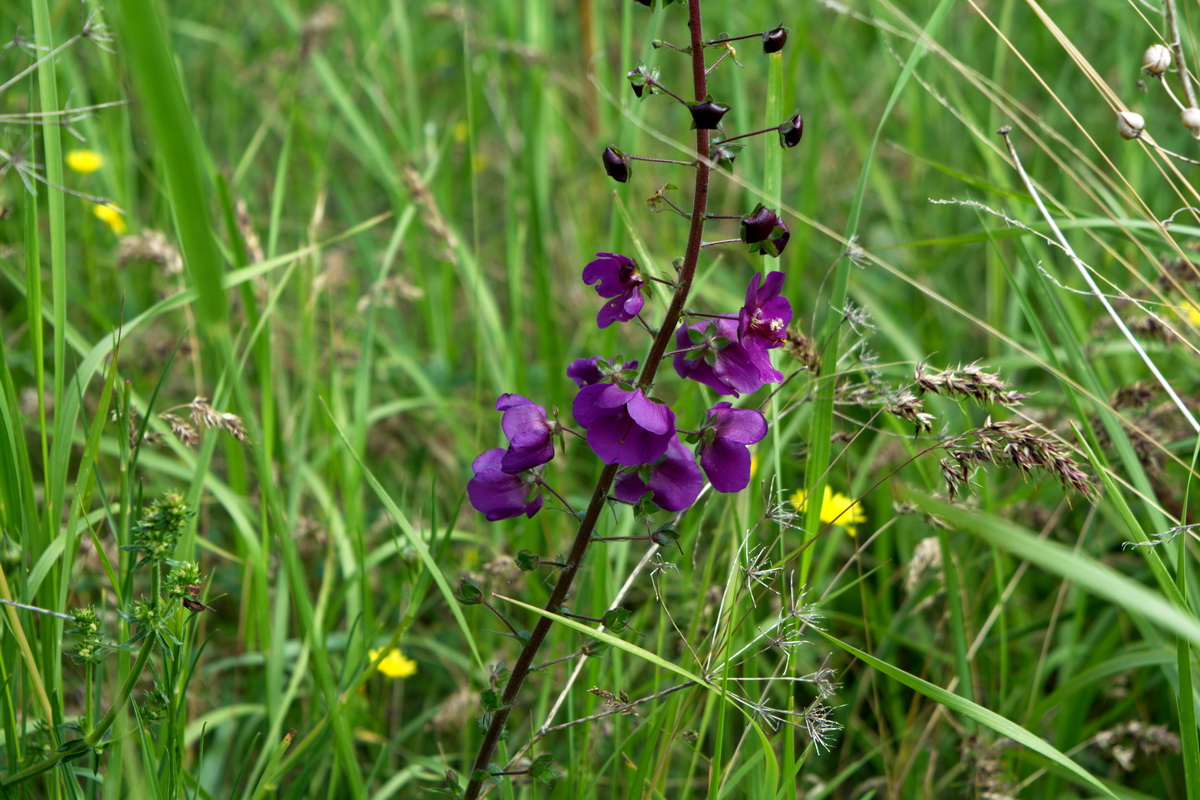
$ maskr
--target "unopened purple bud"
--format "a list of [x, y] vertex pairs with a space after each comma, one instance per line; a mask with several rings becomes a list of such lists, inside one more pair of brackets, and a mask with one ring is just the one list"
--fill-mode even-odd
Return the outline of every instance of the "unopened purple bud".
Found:
[[762, 40], [764, 53], [768, 54], [778, 52], [782, 50], [786, 43], [788, 35], [786, 28], [781, 25], [763, 33]]
[[628, 182], [631, 171], [631, 159], [621, 151], [611, 146], [607, 146], [603, 154], [602, 159], [606, 173], [614, 180], [621, 183]]
[[790, 238], [790, 232], [787, 225], [781, 219], [777, 219], [772, 235], [765, 240], [750, 246], [751, 252], [778, 258], [786, 246]]
[[803, 119], [800, 113], [797, 112], [778, 127], [781, 146], [785, 148], [792, 148], [799, 144], [802, 138], [803, 132]]
[[740, 224], [741, 230], [740, 237], [743, 242], [753, 244], [767, 240], [771, 235], [780, 221], [777, 213], [760, 203], [751, 214], [743, 218]]
[[717, 129], [723, 116], [730, 111], [732, 107], [715, 102], [709, 97], [704, 101], [688, 105], [693, 119], [693, 129]]

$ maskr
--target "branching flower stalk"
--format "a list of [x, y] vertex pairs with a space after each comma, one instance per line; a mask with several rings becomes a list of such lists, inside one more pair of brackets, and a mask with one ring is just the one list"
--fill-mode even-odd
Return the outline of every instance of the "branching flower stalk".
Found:
[[[639, 389], [646, 390], [652, 385], [685, 307], [698, 263], [707, 214], [710, 173], [708, 162], [710, 151], [710, 130], [698, 127], [695, 133], [695, 147], [697, 155], [693, 205], [687, 245], [672, 300], [644, 363], [636, 384]], [[549, 618], [540, 616], [515, 663], [501, 697], [501, 706], [493, 715], [474, 762], [473, 774], [464, 793], [467, 800], [477, 798], [483, 785], [478, 772], [487, 770], [521, 689], [553, 623]], [[564, 568], [559, 572], [557, 582], [544, 608], [554, 611], [563, 605], [584, 560], [598, 520], [607, 503], [608, 496], [621, 465], [613, 462], [605, 466], [600, 475], [587, 508], [581, 520]], [[693, 92], [698, 103], [708, 96], [700, 0], [693, 0], [688, 4]]]

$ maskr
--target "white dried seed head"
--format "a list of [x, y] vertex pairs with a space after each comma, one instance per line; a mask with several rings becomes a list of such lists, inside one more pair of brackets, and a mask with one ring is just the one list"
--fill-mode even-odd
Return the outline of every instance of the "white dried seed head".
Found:
[[1170, 49], [1161, 44], [1154, 44], [1147, 48], [1143, 56], [1143, 68], [1148, 72], [1155, 75], [1161, 75], [1170, 68], [1172, 59]]
[[1191, 132], [1194, 137], [1200, 138], [1200, 108], [1194, 107], [1190, 107], [1182, 110], [1180, 117], [1182, 123]]
[[1145, 123], [1144, 119], [1141, 115], [1134, 112], [1124, 111], [1118, 113], [1117, 125], [1118, 133], [1124, 138], [1128, 140], [1138, 138], [1143, 132], [1145, 128]]

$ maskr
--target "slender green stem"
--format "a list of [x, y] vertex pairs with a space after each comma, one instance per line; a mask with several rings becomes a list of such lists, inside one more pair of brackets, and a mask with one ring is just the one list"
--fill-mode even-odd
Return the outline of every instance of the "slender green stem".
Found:
[[[155, 636], [151, 633], [147, 633], [135, 661], [110, 708], [97, 724], [83, 739], [84, 745], [87, 749], [94, 749], [101, 741], [128, 700], [142, 673], [153, 650]], [[55, 767], [67, 757], [73, 755], [76, 751], [69, 751], [54, 754], [22, 770], [3, 777], [0, 781], [0, 786], [11, 786]]]
[[[693, 208], [687, 246], [675, 293], [643, 366], [636, 388], [646, 390], [651, 387], [686, 303], [698, 263], [706, 218], [710, 173], [708, 162], [710, 146], [710, 131], [698, 128], [696, 135], [697, 162]], [[494, 713], [473, 765], [472, 773], [487, 771], [520, 690], [551, 627], [550, 618], [540, 617], [513, 667], [502, 695], [501, 708]], [[545, 606], [548, 610], [557, 611], [566, 599], [585, 556], [598, 520], [607, 503], [608, 493], [621, 465], [609, 463], [601, 472], [588, 507], [578, 529], [566, 563]], [[702, 34], [701, 0], [689, 2], [689, 22], [694, 95], [699, 103], [708, 95]], [[465, 792], [465, 800], [476, 800], [481, 792], [483, 781], [472, 774]]]

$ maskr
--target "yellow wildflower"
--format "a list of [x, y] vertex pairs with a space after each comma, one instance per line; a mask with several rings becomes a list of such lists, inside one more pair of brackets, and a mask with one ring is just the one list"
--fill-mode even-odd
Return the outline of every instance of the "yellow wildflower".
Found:
[[[392, 648], [378, 664], [377, 669], [389, 678], [404, 678], [415, 674], [417, 670], [417, 663], [407, 657], [397, 648]], [[368, 654], [372, 663], [383, 653], [382, 649], [371, 649]]]
[[[830, 487], [825, 485], [819, 518], [822, 523], [835, 523], [841, 526], [852, 536], [857, 534], [857, 525], [866, 521], [866, 517], [860, 505], [855, 501], [840, 493], [834, 493]], [[802, 511], [806, 510], [807, 500], [807, 491], [799, 489], [790, 497], [790, 502], [798, 509]]]
[[1181, 308], [1182, 314], [1192, 325], [1200, 326], [1200, 307], [1194, 301], [1185, 300]]
[[107, 224], [114, 233], [118, 235], [124, 234], [127, 230], [127, 226], [123, 214], [115, 208], [108, 205], [98, 204], [93, 207], [93, 212], [96, 217]]
[[81, 174], [88, 174], [99, 170], [104, 164], [104, 159], [102, 155], [92, 150], [72, 150], [67, 153], [66, 158], [67, 167]]

